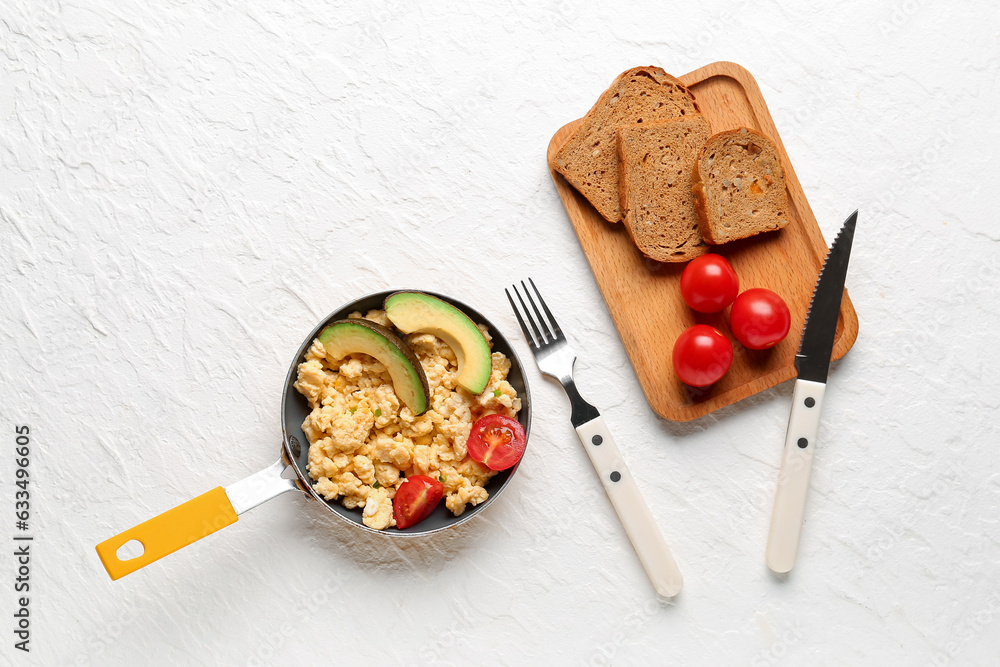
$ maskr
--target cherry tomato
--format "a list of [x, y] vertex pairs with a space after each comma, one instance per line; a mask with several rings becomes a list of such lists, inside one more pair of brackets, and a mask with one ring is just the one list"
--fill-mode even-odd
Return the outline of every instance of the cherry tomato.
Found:
[[704, 254], [690, 261], [683, 271], [680, 282], [681, 295], [688, 306], [697, 311], [707, 313], [720, 311], [732, 303], [738, 294], [739, 282], [737, 275], [727, 260], [719, 254]]
[[419, 523], [427, 518], [434, 510], [443, 496], [444, 490], [443, 484], [437, 480], [421, 475], [411, 475], [397, 490], [393, 502], [393, 510], [397, 528], [404, 529]]
[[730, 313], [730, 323], [733, 334], [740, 343], [751, 349], [760, 350], [770, 348], [785, 338], [790, 328], [790, 315], [788, 307], [782, 298], [770, 289], [754, 288], [745, 291], [736, 298]]
[[525, 449], [526, 439], [524, 429], [518, 421], [500, 414], [491, 414], [481, 418], [474, 423], [467, 442], [469, 455], [475, 460], [486, 465], [493, 470], [504, 470], [513, 466], [519, 461]]
[[726, 336], [713, 327], [702, 324], [696, 324], [685, 330], [678, 338], [674, 345], [672, 357], [675, 373], [682, 382], [695, 387], [702, 387], [710, 385], [722, 378], [730, 368], [733, 358], [733, 348]]

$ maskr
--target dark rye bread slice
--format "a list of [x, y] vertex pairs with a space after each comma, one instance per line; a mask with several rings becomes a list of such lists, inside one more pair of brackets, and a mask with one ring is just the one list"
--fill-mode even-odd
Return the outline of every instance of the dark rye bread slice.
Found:
[[707, 243], [720, 244], [783, 228], [788, 222], [788, 203], [783, 172], [776, 147], [767, 137], [753, 130], [743, 128], [716, 134], [708, 140], [695, 164], [692, 189], [698, 214], [700, 232]]
[[692, 189], [693, 168], [700, 152], [711, 134], [709, 121], [699, 113], [686, 117], [657, 123], [625, 126], [617, 131], [619, 166], [620, 203], [624, 224], [634, 243], [645, 256], [661, 262], [685, 262], [708, 251], [700, 233]]
[[691, 92], [678, 80], [657, 66], [631, 68], [619, 76], [586, 115], [581, 124], [554, 158], [554, 168], [585, 196], [602, 216], [613, 223], [620, 220], [616, 130], [625, 125], [662, 121], [699, 113], [699, 109]]

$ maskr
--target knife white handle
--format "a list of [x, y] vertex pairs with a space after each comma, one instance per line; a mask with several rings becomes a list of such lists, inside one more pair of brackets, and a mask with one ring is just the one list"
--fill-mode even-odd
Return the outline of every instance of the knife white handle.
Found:
[[776, 573], [790, 572], [795, 563], [800, 538], [809, 486], [810, 477], [826, 384], [812, 381], [798, 379], [794, 385], [792, 406], [786, 436], [771, 522], [766, 553], [766, 561], [769, 568]]
[[598, 417], [579, 426], [576, 430], [602, 482], [606, 492], [641, 562], [657, 593], [667, 597], [677, 596], [683, 586], [683, 578], [650, 510], [641, 495], [602, 417]]

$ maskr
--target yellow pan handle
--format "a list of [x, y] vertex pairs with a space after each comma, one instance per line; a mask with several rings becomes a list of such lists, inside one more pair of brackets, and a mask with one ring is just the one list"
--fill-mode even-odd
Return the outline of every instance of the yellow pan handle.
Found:
[[[101, 560], [112, 580], [116, 580], [141, 568], [237, 521], [237, 514], [224, 489], [220, 486], [117, 535], [97, 545], [96, 549]], [[142, 544], [144, 550], [141, 556], [127, 560], [120, 560], [117, 555], [118, 549], [132, 539]]]

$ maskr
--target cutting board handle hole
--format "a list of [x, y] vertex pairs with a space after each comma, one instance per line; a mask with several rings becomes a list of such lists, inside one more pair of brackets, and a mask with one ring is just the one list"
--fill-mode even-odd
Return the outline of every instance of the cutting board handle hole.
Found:
[[137, 540], [131, 539], [118, 548], [116, 552], [116, 556], [119, 560], [124, 561], [132, 560], [141, 556], [144, 554], [144, 545]]

